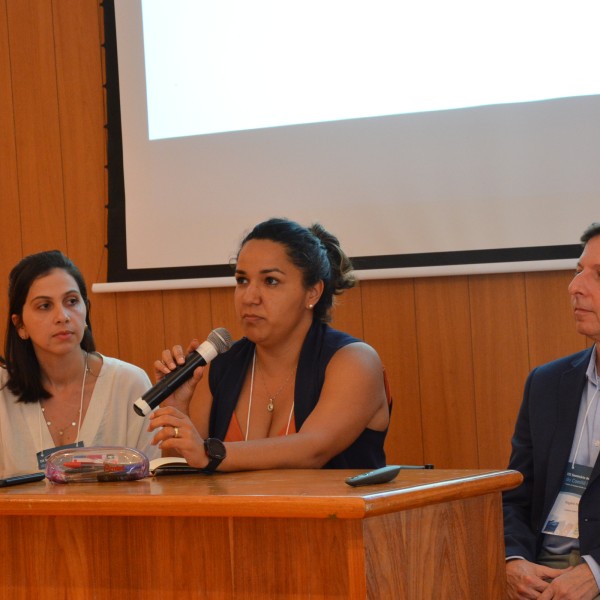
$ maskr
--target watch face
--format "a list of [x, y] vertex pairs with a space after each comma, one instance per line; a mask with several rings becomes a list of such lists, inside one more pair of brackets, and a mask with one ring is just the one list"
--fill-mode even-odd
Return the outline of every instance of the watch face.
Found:
[[224, 459], [226, 455], [225, 447], [222, 441], [215, 438], [208, 438], [205, 442], [206, 451], [209, 457], [219, 459]]

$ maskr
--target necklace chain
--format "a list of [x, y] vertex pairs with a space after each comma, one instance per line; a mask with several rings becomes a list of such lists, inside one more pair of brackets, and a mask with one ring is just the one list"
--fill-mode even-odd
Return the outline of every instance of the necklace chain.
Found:
[[[252, 407], [253, 393], [254, 385], [254, 381], [256, 362], [256, 350], [253, 354], [250, 388], [249, 397], [249, 401], [246, 425], [246, 432], [244, 437], [244, 441], [247, 441], [249, 437], [250, 422], [250, 418]], [[295, 401], [292, 401], [292, 404], [288, 418], [287, 426], [286, 428], [285, 435], [286, 437], [289, 433], [291, 422], [294, 412]]]
[[[69, 428], [67, 427], [74, 427], [78, 424], [77, 420], [73, 420], [61, 429], [58, 429], [58, 434], [62, 437], [67, 429]], [[45, 407], [41, 408], [47, 426], [50, 427], [53, 425], [52, 421], [46, 419], [45, 411]], [[76, 417], [80, 415], [80, 411], [78, 408], [75, 419]]]
[[[271, 413], [274, 409], [274, 403], [277, 398], [280, 394], [285, 388], [289, 382], [293, 374], [295, 373], [296, 368], [295, 366], [288, 375], [285, 380], [279, 388], [275, 394], [271, 394], [267, 387], [264, 377], [263, 370], [258, 369], [260, 374], [262, 383], [268, 398], [267, 409]], [[258, 362], [257, 365], [258, 368]]]
[[[79, 406], [76, 416], [72, 421], [62, 428], [58, 429], [58, 433], [61, 438], [63, 437], [66, 430], [70, 427], [80, 426], [81, 422], [83, 407], [83, 402], [86, 379], [88, 373], [90, 372], [88, 363], [89, 353], [85, 352], [85, 360], [83, 378], [81, 392]], [[45, 407], [40, 404], [40, 406], [45, 422], [49, 429], [53, 425], [52, 421], [46, 418]]]

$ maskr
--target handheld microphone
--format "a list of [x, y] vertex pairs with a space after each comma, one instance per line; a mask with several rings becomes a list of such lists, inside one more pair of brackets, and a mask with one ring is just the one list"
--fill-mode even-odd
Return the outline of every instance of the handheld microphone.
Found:
[[231, 335], [226, 328], [217, 328], [210, 333], [204, 342], [187, 356], [184, 363], [168, 374], [139, 398], [135, 402], [133, 407], [136, 413], [141, 416], [147, 415], [186, 381], [191, 378], [195, 369], [200, 366], [205, 366], [218, 355], [229, 350], [233, 342]]

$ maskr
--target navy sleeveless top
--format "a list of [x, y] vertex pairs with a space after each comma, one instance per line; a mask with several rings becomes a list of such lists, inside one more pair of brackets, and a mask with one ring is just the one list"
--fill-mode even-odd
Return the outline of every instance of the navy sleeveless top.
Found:
[[[325, 370], [330, 360], [337, 350], [349, 344], [360, 340], [315, 320], [307, 334], [301, 350], [296, 376], [294, 414], [297, 432], [317, 404], [325, 378]], [[212, 361], [209, 372], [209, 384], [213, 399], [209, 427], [209, 436], [224, 439], [235, 409], [243, 384], [246, 373], [250, 367], [256, 345], [245, 337], [234, 344], [230, 350], [218, 356]], [[323, 468], [351, 469], [349, 468], [372, 469], [385, 466], [386, 462], [384, 443], [387, 432], [365, 429], [357, 439], [347, 448], [328, 462]]]

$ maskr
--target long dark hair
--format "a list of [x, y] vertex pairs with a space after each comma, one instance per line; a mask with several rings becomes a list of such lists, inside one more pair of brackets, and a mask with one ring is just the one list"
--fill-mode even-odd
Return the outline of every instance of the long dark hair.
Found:
[[334, 303], [334, 296], [341, 294], [344, 290], [354, 287], [356, 281], [354, 277], [352, 263], [341, 248], [338, 239], [317, 222], [308, 228], [304, 227], [293, 221], [283, 218], [272, 218], [257, 225], [245, 237], [240, 246], [240, 251], [249, 240], [269, 240], [283, 245], [291, 262], [303, 272], [303, 283], [307, 289], [322, 280], [324, 284], [324, 289], [319, 301], [313, 309], [313, 319], [323, 322], [331, 322], [331, 309]]
[[87, 352], [95, 352], [95, 344], [91, 329], [90, 314], [90, 304], [84, 279], [80, 271], [71, 260], [58, 250], [53, 250], [30, 255], [22, 259], [10, 272], [8, 293], [9, 304], [5, 343], [5, 356], [4, 360], [8, 375], [7, 387], [22, 402], [35, 402], [52, 396], [42, 385], [40, 367], [31, 340], [24, 340], [18, 334], [17, 328], [12, 320], [12, 315], [17, 315], [22, 320], [23, 307], [30, 289], [34, 281], [55, 269], [61, 269], [71, 275], [77, 284], [83, 301], [87, 309], [85, 330], [80, 346]]

